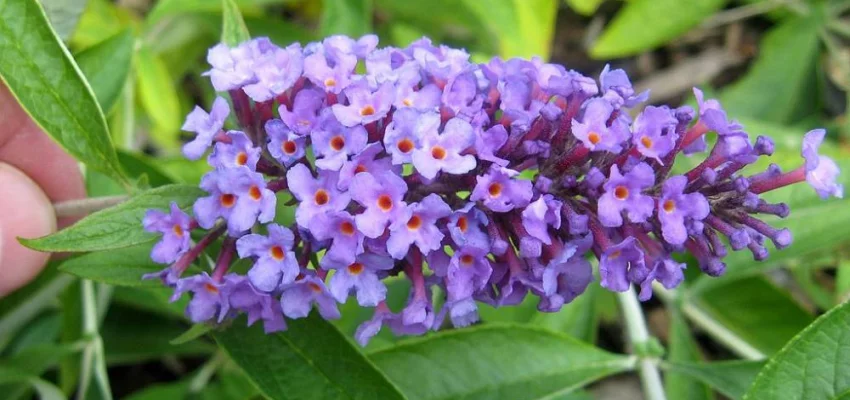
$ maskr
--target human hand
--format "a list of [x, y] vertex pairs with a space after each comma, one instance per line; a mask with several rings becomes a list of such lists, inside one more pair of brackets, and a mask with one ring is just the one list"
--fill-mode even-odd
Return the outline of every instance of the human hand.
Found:
[[25, 248], [17, 241], [18, 237], [30, 238], [43, 236], [54, 232], [58, 226], [68, 225], [72, 220], [61, 219], [57, 222], [51, 203], [85, 197], [85, 189], [78, 163], [55, 142], [43, 132], [22, 108], [6, 86], [0, 83], [0, 298], [31, 281], [41, 271], [50, 255]]

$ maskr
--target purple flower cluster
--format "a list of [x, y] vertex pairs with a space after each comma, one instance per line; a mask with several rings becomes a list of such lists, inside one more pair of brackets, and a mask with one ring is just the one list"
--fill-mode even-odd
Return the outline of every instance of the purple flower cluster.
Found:
[[[374, 317], [359, 328], [355, 338], [364, 344], [385, 325], [397, 334], [419, 334], [442, 327], [446, 318], [457, 328], [477, 322], [479, 301], [495, 306], [518, 304], [529, 295], [539, 297], [539, 310], [553, 313], [581, 294], [595, 277], [587, 254], [597, 257], [600, 285], [616, 292], [638, 285], [641, 299], [649, 299], [654, 280], [670, 289], [682, 282], [684, 265], [671, 257], [675, 253], [690, 252], [707, 275], [722, 275], [727, 249], [748, 249], [759, 261], [767, 256], [766, 239], [780, 249], [791, 244], [791, 233], [758, 220], [758, 215], [788, 216], [787, 205], [767, 203], [759, 194], [805, 180], [823, 197], [842, 196], [836, 163], [817, 152], [825, 131], [809, 131], [804, 140], [802, 167], [784, 174], [776, 165], [752, 176], [741, 173], [744, 167], [773, 152], [773, 143], [766, 137], [751, 138], [736, 121], [729, 119], [717, 100], [707, 100], [695, 89], [700, 109], [646, 106], [633, 117], [629, 110], [647, 99], [649, 93], [636, 93], [624, 71], [605, 68], [598, 81], [539, 59], [495, 59], [483, 64], [470, 63], [468, 53], [420, 39], [406, 48], [377, 48], [377, 38], [369, 34], [357, 40], [337, 35], [318, 43], [281, 48], [260, 37], [231, 49], [221, 44], [209, 50], [209, 76], [216, 91], [229, 93], [230, 102], [218, 97], [209, 113], [198, 107], [188, 115], [184, 129], [198, 135], [183, 148], [187, 158], [198, 159], [212, 146], [208, 159], [213, 168], [199, 184], [209, 194], [193, 204], [194, 219], [173, 205], [169, 214], [150, 210], [144, 221], [145, 230], [164, 234], [150, 256], [170, 267], [154, 276], [175, 288], [175, 297], [190, 291], [189, 317], [196, 322], [219, 322], [245, 312], [251, 323], [262, 319], [268, 332], [286, 329], [285, 319], [305, 318], [314, 306], [325, 319], [340, 318], [338, 306], [353, 296], [359, 305], [374, 308]], [[384, 277], [403, 276], [412, 283], [407, 304], [401, 311], [388, 308]], [[677, 156], [707, 151], [706, 133], [715, 132], [718, 141], [699, 165], [682, 175], [669, 174]], [[184, 278], [185, 269], [224, 235], [212, 271]], [[274, 222], [278, 200], [296, 208], [294, 225], [286, 227]], [[230, 269], [239, 258], [251, 266], [244, 275]], [[240, 130], [223, 129], [231, 110]], [[190, 241], [191, 230], [208, 230], [196, 244]]]

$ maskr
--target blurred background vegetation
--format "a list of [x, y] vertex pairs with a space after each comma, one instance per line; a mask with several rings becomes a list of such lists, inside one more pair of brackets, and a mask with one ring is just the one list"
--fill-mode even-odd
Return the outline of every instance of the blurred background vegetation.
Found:
[[[405, 45], [423, 36], [468, 50], [478, 62], [493, 57], [541, 57], [595, 77], [607, 63], [627, 71], [639, 90], [652, 88], [650, 103], [692, 103], [691, 87], [698, 85], [721, 100], [731, 116], [742, 121], [751, 134], [769, 134], [777, 140], [776, 162], [786, 168], [798, 165], [801, 136], [812, 127], [828, 127], [832, 142], [825, 151], [843, 165], [845, 185], [850, 170], [843, 144], [850, 133], [847, 109], [850, 71], [850, 1], [748, 0], [237, 0], [252, 36], [267, 36], [280, 45], [318, 40], [327, 35], [377, 33], [383, 45]], [[221, 2], [213, 0], [41, 0], [57, 32], [66, 42], [94, 88], [107, 118], [125, 168], [153, 187], [170, 182], [196, 183], [208, 167], [204, 161], [190, 162], [179, 156], [183, 118], [196, 103], [207, 108], [216, 94], [201, 73], [206, 70], [205, 53], [221, 36]], [[688, 362], [734, 358], [761, 358], [772, 354], [823, 311], [846, 299], [850, 290], [850, 259], [844, 246], [850, 234], [850, 208], [847, 201], [819, 203], [808, 187], [780, 191], [771, 199], [789, 202], [795, 211], [782, 225], [796, 233], [793, 248], [772, 254], [769, 262], [756, 264], [746, 252], [729, 256], [729, 274], [717, 280], [699, 276], [698, 268], [689, 268], [688, 288], [646, 304], [653, 333], [667, 346], [667, 360]], [[176, 384], [138, 391], [134, 399], [160, 399], [207, 383], [214, 370], [219, 378], [203, 392], [218, 398], [246, 398], [257, 393], [237, 370], [229, 366], [209, 341], [193, 341], [175, 346], [168, 343], [188, 328], [182, 317], [182, 303], [167, 304], [168, 291], [118, 288], [104, 296], [112, 301], [101, 328], [114, 394], [119, 398], [155, 382], [178, 380]], [[613, 351], [625, 351], [614, 297], [593, 285], [586, 294], [557, 314], [539, 314], [533, 303], [498, 311], [482, 306], [482, 320], [530, 324], [560, 331]], [[44, 311], [12, 338], [0, 338], [1, 355], [24, 360], [38, 356], [25, 352], [35, 344], [79, 341], [79, 286], [66, 284], [56, 291], [62, 304]], [[684, 375], [670, 373], [666, 378], [669, 398], [712, 398], [711, 389]], [[57, 282], [55, 267], [29, 288], [0, 303], [0, 318], [37, 291]], [[107, 178], [92, 172], [87, 175], [90, 196], [124, 192]], [[73, 393], [79, 366], [76, 359], [60, 363], [58, 382], [67, 393]], [[338, 325], [348, 335], [370, 312], [348, 304]], [[714, 323], [747, 346], [731, 351], [710, 333]], [[368, 348], [381, 348], [395, 339], [383, 333]], [[631, 395], [640, 391], [631, 378], [614, 384], [634, 388]], [[403, 302], [405, 289], [391, 288], [399, 296], [391, 301]], [[127, 253], [128, 264], [145, 255]], [[605, 383], [593, 389], [604, 397]]]

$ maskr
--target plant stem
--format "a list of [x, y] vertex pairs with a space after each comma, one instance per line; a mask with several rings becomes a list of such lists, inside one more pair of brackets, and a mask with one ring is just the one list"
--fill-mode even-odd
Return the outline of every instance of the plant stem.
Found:
[[200, 393], [204, 388], [218, 369], [227, 361], [227, 358], [222, 351], [218, 351], [199, 368], [195, 376], [191, 380], [189, 386], [189, 393]]
[[56, 301], [56, 297], [76, 279], [72, 276], [61, 274], [54, 278], [48, 283], [29, 296], [28, 300], [10, 312], [0, 320], [0, 347], [3, 347], [13, 336], [18, 330], [37, 315], [44, 309]]
[[102, 399], [107, 400], [112, 400], [112, 396], [105, 363], [102, 337], [99, 335], [97, 302], [94, 283], [89, 280], [82, 280], [83, 336], [89, 340], [89, 344], [84, 350], [81, 365], [80, 385], [77, 394], [77, 399], [82, 400], [87, 398], [88, 387], [91, 379], [95, 380]]
[[55, 215], [59, 217], [81, 216], [119, 204], [127, 200], [130, 196], [122, 195], [116, 196], [108, 196], [66, 201], [53, 204]]
[[[617, 296], [622, 309], [629, 338], [633, 348], [647, 344], [650, 338], [641, 306], [636, 296], [634, 289], [630, 287], [627, 291], [618, 293]], [[645, 396], [647, 400], [666, 400], [662, 382], [659, 370], [655, 360], [640, 355], [639, 372]]]
[[754, 360], [763, 360], [767, 356], [751, 345], [714, 319], [707, 312], [688, 301], [682, 301], [678, 303], [675, 301], [676, 291], [664, 289], [660, 284], [653, 285], [654, 293], [657, 295], [670, 306], [678, 306], [686, 317], [694, 324], [702, 329], [711, 337], [737, 355], [745, 359]]

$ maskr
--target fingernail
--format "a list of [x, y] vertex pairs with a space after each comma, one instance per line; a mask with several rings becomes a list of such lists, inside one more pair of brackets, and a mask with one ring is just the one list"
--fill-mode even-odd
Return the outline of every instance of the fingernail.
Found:
[[0, 162], [0, 297], [4, 296], [28, 283], [41, 271], [49, 258], [49, 254], [33, 251], [21, 245], [16, 238], [34, 238], [47, 235], [56, 231], [56, 220], [51, 203], [42, 190], [30, 178], [13, 166]]

